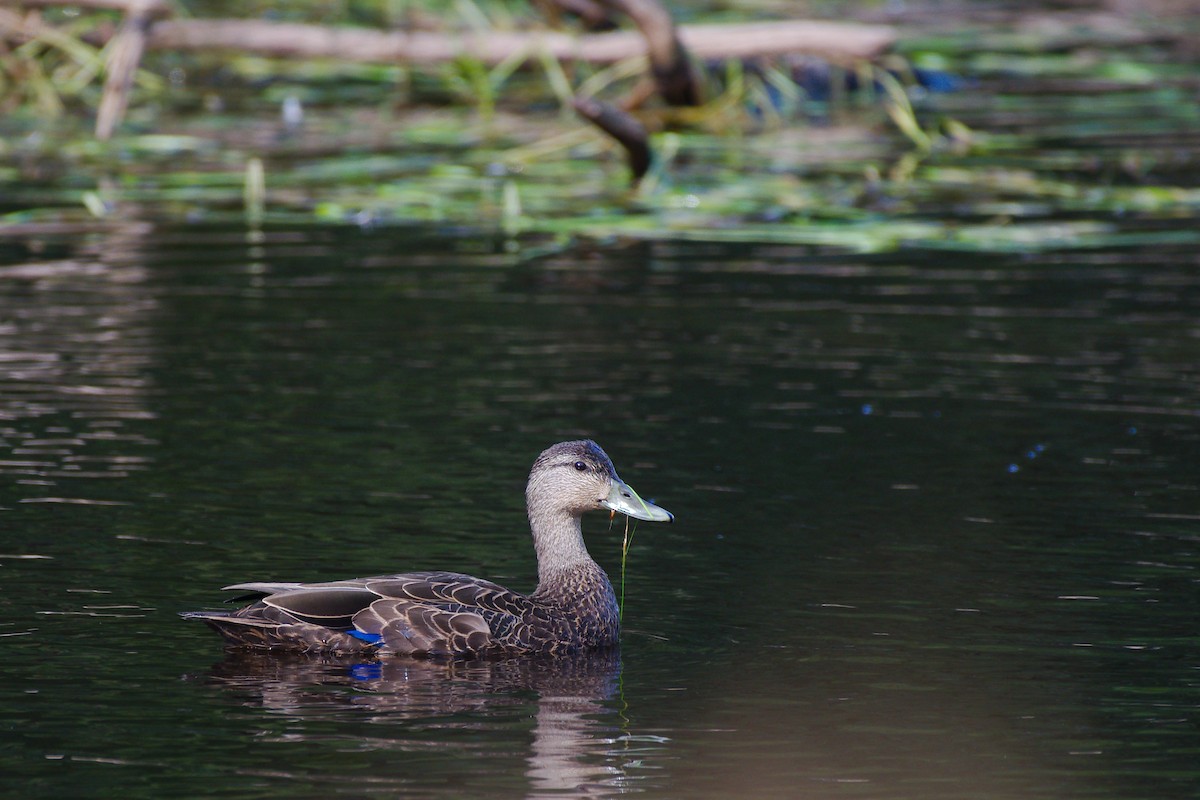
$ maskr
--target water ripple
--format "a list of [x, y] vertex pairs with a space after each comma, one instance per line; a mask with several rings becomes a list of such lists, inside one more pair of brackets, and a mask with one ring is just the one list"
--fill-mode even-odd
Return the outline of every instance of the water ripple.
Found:
[[[92, 259], [80, 257], [0, 266], [0, 475], [13, 475], [17, 486], [37, 486], [43, 494], [16, 498], [18, 502], [88, 505], [121, 505], [120, 501], [66, 494], [45, 494], [46, 489], [87, 483], [86, 493], [95, 491], [94, 478], [125, 478], [133, 470], [145, 469], [151, 458], [144, 449], [150, 442], [140, 431], [127, 429], [127, 422], [154, 418], [146, 402], [150, 386], [146, 371], [154, 360], [152, 321], [158, 305], [141, 267], [129, 266], [127, 252], [111, 262], [99, 251]], [[133, 243], [117, 236], [103, 245], [120, 249]], [[80, 247], [81, 256], [90, 248]]]

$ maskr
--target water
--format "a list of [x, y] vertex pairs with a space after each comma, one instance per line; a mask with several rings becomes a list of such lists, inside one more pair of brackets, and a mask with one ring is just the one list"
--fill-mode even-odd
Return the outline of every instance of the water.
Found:
[[[9, 242], [0, 283], [2, 606], [1, 770], [24, 797], [432, 797], [639, 793], [678, 797], [1189, 797], [1200, 784], [1200, 656], [1195, 635], [1200, 423], [1200, 281], [1191, 249], [1162, 247], [983, 257], [912, 251], [864, 258], [808, 248], [668, 244], [568, 247], [525, 258], [496, 242], [408, 230], [130, 228], [115, 235]], [[212, 633], [175, 615], [221, 602], [220, 585], [251, 579], [322, 579], [415, 568], [459, 569], [528, 589], [536, 579], [520, 493], [531, 460], [547, 443], [582, 434], [602, 442], [629, 483], [677, 514], [674, 526], [638, 526], [630, 559], [621, 659], [560, 664], [353, 664], [225, 656]], [[593, 554], [616, 576], [623, 528], [596, 517], [585, 526]]]

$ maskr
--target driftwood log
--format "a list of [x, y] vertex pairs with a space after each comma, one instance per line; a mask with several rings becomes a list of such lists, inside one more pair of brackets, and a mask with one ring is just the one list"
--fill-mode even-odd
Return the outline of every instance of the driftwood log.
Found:
[[[639, 33], [623, 31], [576, 36], [550, 31], [462, 33], [404, 32], [246, 20], [165, 20], [154, 24], [147, 41], [150, 49], [185, 51], [235, 50], [277, 58], [330, 58], [359, 62], [425, 64], [445, 63], [467, 55], [489, 65], [496, 65], [519, 53], [526, 53], [532, 61], [541, 52], [560, 60], [607, 64], [645, 55], [647, 43]], [[807, 21], [784, 21], [767, 23], [679, 26], [679, 38], [696, 59], [717, 60], [796, 54], [814, 55], [840, 64], [879, 57], [893, 44], [897, 36], [891, 27]]]

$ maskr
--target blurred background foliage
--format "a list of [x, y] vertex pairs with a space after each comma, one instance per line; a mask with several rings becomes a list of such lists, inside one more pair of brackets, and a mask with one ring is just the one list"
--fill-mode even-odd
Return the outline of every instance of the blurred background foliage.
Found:
[[[0, 50], [0, 225], [105, 224], [124, 219], [449, 224], [494, 230], [506, 236], [705, 238], [809, 243], [881, 251], [914, 242], [968, 249], [1038, 249], [1105, 243], [1135, 215], [1153, 220], [1194, 216], [1200, 206], [1200, 69], [1200, 3], [1190, 0], [1083, 2], [744, 2], [667, 3], [677, 22], [721, 24], [797, 17], [893, 24], [901, 35], [891, 53], [873, 63], [842, 67], [807, 58], [740, 60], [701, 63], [708, 99], [699, 109], [671, 109], [652, 101], [636, 113], [651, 135], [654, 158], [645, 180], [631, 190], [621, 147], [574, 115], [569, 102], [579, 92], [615, 100], [629, 94], [646, 73], [640, 58], [607, 66], [539, 60], [489, 65], [467, 56], [437, 66], [271, 58], [236, 52], [147, 52], [137, 73], [127, 114], [112, 142], [96, 141], [91, 130], [103, 83], [106, 39], [121, 21], [115, 12], [46, 7], [38, 35]], [[525, 30], [548, 23], [537, 6], [512, 0], [363, 0], [356, 2], [181, 2], [172, 6], [177, 18], [220, 17], [419, 30]], [[0, 6], [0, 21], [13, 22], [14, 6]]]

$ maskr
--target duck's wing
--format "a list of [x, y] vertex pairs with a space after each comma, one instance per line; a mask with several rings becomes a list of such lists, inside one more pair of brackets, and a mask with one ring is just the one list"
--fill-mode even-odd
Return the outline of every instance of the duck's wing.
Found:
[[[437, 571], [427, 571], [360, 579], [354, 583], [385, 598], [444, 606], [462, 606], [463, 610], [475, 609], [481, 612], [521, 616], [532, 604], [527, 596], [511, 590], [493, 582], [460, 573]], [[342, 582], [330, 586], [341, 586]]]
[[385, 652], [409, 655], [471, 656], [485, 650], [519, 645], [514, 633], [523, 629], [521, 621], [535, 605], [525, 596], [494, 583], [463, 574], [446, 572], [418, 572], [313, 584], [273, 582], [250, 582], [227, 586], [226, 590], [246, 592], [240, 599], [254, 598], [256, 602], [232, 612], [192, 612], [184, 616], [204, 620], [236, 645], [259, 647], [284, 647], [345, 652], [375, 649]]
[[381, 597], [353, 616], [354, 629], [369, 638], [377, 637], [382, 648], [399, 654], [474, 655], [486, 650], [514, 645], [510, 635], [520, 627], [521, 618], [532, 608], [532, 602], [525, 596], [489, 581], [458, 573], [440, 572], [417, 572], [363, 580], [363, 587]]
[[243, 591], [251, 595], [267, 595], [300, 588], [306, 584], [296, 582], [248, 582], [222, 587], [222, 591]]
[[450, 611], [427, 605], [404, 600], [384, 599], [375, 602], [354, 617], [355, 635], [378, 645], [383, 652], [405, 655], [472, 656], [492, 647], [494, 643], [491, 629], [486, 620], [479, 614], [467, 611]]

